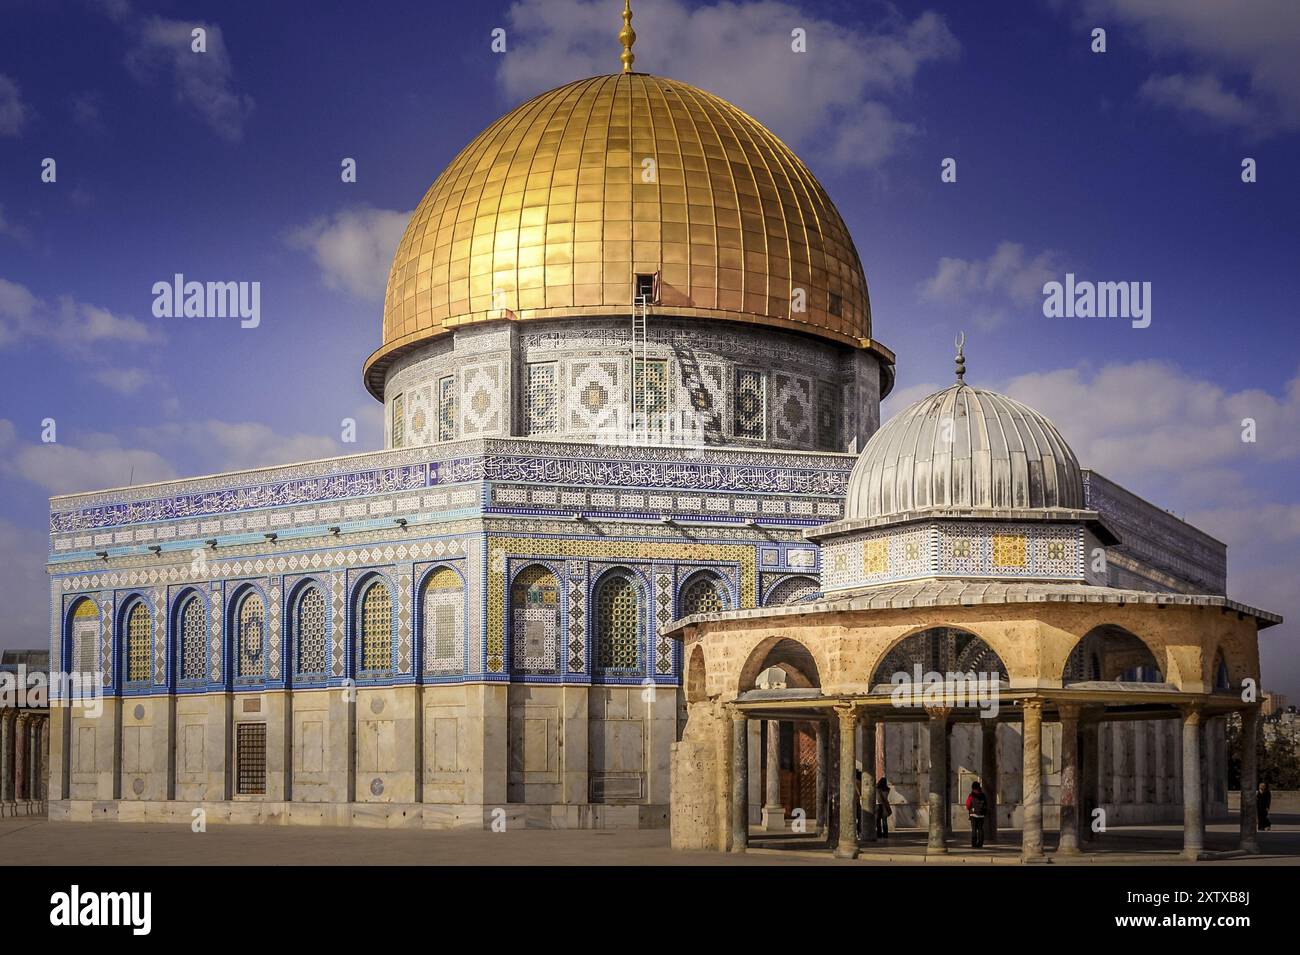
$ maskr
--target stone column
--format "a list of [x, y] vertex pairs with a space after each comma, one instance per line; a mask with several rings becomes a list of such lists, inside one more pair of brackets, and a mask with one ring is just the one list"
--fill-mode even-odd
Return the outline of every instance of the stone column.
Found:
[[929, 771], [927, 777], [927, 802], [929, 819], [927, 853], [946, 854], [946, 826], [948, 767], [948, 720], [951, 710], [947, 707], [927, 707], [929, 740]]
[[0, 709], [0, 802], [14, 801], [14, 763], [13, 759], [14, 745], [14, 711], [9, 709]]
[[828, 785], [828, 768], [829, 752], [827, 724], [819, 720], [816, 724], [816, 819], [819, 834], [827, 833], [829, 824]]
[[1203, 715], [1200, 705], [1194, 704], [1182, 707], [1183, 721], [1183, 754], [1184, 845], [1183, 856], [1194, 861], [1202, 854], [1204, 843], [1204, 827], [1202, 797], [1203, 791], [1201, 776], [1201, 750]]
[[1134, 781], [1133, 802], [1140, 805], [1147, 802], [1146, 784], [1148, 768], [1147, 737], [1147, 723], [1143, 721], [1137, 721], [1132, 724], [1134, 737], [1134, 745], [1133, 768]]
[[874, 719], [864, 721], [862, 736], [862, 783], [861, 790], [862, 822], [863, 829], [862, 838], [864, 842], [876, 842], [878, 838], [876, 820], [876, 804], [877, 792], [874, 771], [876, 764], [877, 724]]
[[780, 722], [776, 720], [767, 720], [765, 727], [767, 737], [765, 751], [766, 762], [764, 804], [762, 809], [761, 826], [765, 831], [779, 831], [784, 829], [784, 813], [780, 792]]
[[14, 736], [15, 740], [14, 761], [14, 801], [21, 802], [27, 798], [26, 788], [28, 719], [27, 715], [20, 712], [15, 719]]
[[40, 781], [43, 770], [40, 749], [40, 726], [43, 718], [39, 716], [33, 716], [29, 719], [27, 752], [28, 762], [27, 774], [28, 782], [28, 799], [34, 801], [40, 799]]
[[748, 841], [748, 749], [747, 720], [743, 713], [737, 711], [732, 714], [732, 753], [731, 798], [732, 802], [731, 823], [731, 841], [730, 852], [746, 852]]
[[1071, 704], [1060, 704], [1058, 708], [1061, 727], [1061, 757], [1060, 818], [1058, 852], [1068, 855], [1079, 854], [1079, 830], [1080, 772], [1078, 744], [1079, 706]]
[[1258, 820], [1256, 799], [1258, 783], [1257, 749], [1260, 718], [1260, 708], [1251, 707], [1241, 711], [1242, 728], [1241, 737], [1241, 783], [1239, 848], [1243, 851], [1254, 854], [1260, 852], [1256, 836]]
[[1094, 714], [1083, 723], [1082, 781], [1080, 792], [1080, 816], [1081, 828], [1084, 840], [1091, 842], [1095, 840], [1097, 835], [1093, 828], [1092, 812], [1101, 805], [1100, 780], [1100, 714]]
[[839, 781], [838, 792], [839, 814], [838, 837], [834, 853], [837, 858], [856, 858], [858, 854], [856, 830], [857, 798], [855, 778], [856, 728], [859, 719], [857, 709], [851, 705], [837, 707], [839, 734], [838, 758], [839, 762]]
[[987, 813], [985, 821], [985, 844], [996, 844], [998, 840], [998, 823], [997, 819], [999, 786], [998, 775], [999, 771], [997, 747], [997, 734], [998, 724], [995, 719], [981, 719], [981, 760], [980, 764], [981, 782], [987, 801]]
[[1031, 698], [1023, 703], [1023, 766], [1022, 770], [1023, 814], [1022, 859], [1027, 862], [1043, 860], [1042, 781], [1041, 757], [1042, 753], [1042, 719], [1043, 701]]

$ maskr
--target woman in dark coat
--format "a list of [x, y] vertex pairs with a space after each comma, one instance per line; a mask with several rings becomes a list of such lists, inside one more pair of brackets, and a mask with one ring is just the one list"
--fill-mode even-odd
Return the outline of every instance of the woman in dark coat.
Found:
[[1271, 804], [1271, 792], [1267, 782], [1260, 782], [1256, 798], [1258, 820], [1258, 830], [1263, 831], [1271, 829], [1271, 821], [1269, 817], [1269, 811]]
[[876, 798], [876, 816], [877, 836], [883, 838], [888, 836], [888, 818], [892, 811], [889, 801], [890, 788], [886, 777], [882, 776], [877, 783]]

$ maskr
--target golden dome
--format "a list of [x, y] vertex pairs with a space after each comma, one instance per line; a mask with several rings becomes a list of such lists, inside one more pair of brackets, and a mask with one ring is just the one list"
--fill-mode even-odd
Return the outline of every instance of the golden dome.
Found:
[[[630, 314], [636, 274], [660, 272], [660, 298], [652, 314], [732, 320], [803, 331], [845, 344], [879, 348], [872, 343], [868, 290], [860, 261], [846, 226], [821, 185], [792, 151], [756, 120], [713, 94], [667, 78], [628, 72], [580, 80], [539, 95], [503, 116], [468, 144], [435, 181], [414, 212], [397, 250], [387, 285], [382, 346], [366, 361], [365, 378], [371, 393], [382, 396], [385, 371], [398, 354], [455, 328], [487, 321]], [[803, 311], [791, 307], [803, 289]]]

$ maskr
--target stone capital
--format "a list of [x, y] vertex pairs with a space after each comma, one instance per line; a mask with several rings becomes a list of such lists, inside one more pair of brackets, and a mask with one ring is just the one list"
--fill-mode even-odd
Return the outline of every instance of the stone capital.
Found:
[[1179, 708], [1185, 722], [1198, 725], [1202, 722], [1204, 708], [1204, 704], [1199, 702], [1180, 704]]
[[946, 721], [950, 716], [953, 710], [952, 706], [931, 706], [927, 705], [924, 708], [927, 715], [931, 721]]
[[1076, 722], [1081, 718], [1084, 709], [1081, 705], [1074, 703], [1059, 703], [1056, 708], [1059, 717], [1062, 722], [1069, 721]]

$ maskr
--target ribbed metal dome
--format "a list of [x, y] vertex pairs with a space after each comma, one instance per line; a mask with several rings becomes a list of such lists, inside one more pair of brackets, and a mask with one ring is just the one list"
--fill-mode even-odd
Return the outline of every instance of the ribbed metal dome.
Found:
[[414, 212], [395, 255], [385, 298], [382, 347], [366, 360], [366, 384], [376, 396], [382, 392], [384, 372], [398, 352], [458, 327], [512, 316], [518, 320], [630, 314], [636, 273], [660, 273], [660, 299], [655, 314], [728, 320], [798, 330], [856, 347], [872, 334], [867, 282], [849, 230], [825, 191], [802, 160], [758, 121], [713, 94], [667, 78], [641, 73], [623, 73], [584, 79], [541, 94], [504, 115], [466, 146], [439, 176]]
[[930, 508], [1017, 509], [1058, 508], [1083, 509], [1086, 501], [1078, 459], [1049, 419], [1023, 404], [1005, 396], [959, 382], [912, 405], [888, 421], [868, 442], [850, 475], [845, 510], [845, 520], [881, 517]]

